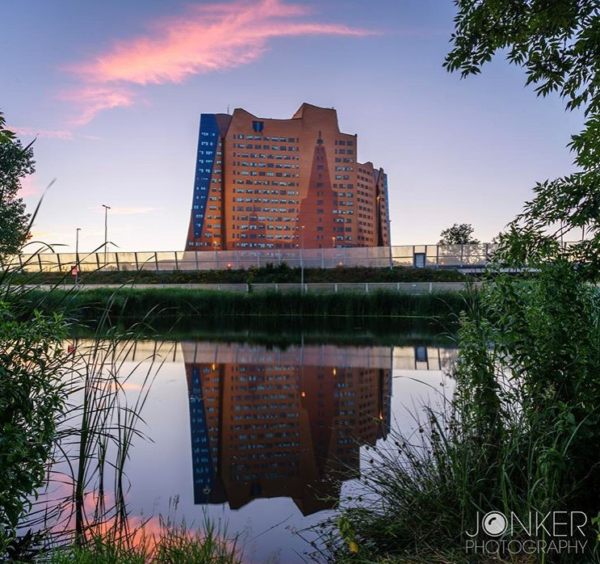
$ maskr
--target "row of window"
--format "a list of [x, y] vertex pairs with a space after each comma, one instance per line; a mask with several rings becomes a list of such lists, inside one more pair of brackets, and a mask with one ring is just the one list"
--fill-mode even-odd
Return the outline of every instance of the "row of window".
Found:
[[[275, 145], [248, 144], [240, 143], [234, 143], [233, 146], [234, 148], [243, 149], [258, 149], [275, 151], [292, 152], [298, 152], [299, 148], [295, 146]], [[347, 154], [351, 154], [350, 152]]]
[[248, 171], [244, 170], [240, 171], [234, 170], [232, 175], [251, 176], [259, 176], [263, 177], [265, 176], [269, 177], [298, 178], [299, 174], [297, 173], [283, 172], [268, 172]]
[[274, 181], [263, 180], [265, 181], [259, 180], [251, 180], [247, 179], [245, 180], [241, 179], [237, 179], [236, 184], [240, 185], [244, 185], [269, 186], [269, 185], [276, 186], [289, 186], [293, 187], [299, 185], [299, 183], [292, 181], [278, 181], [272, 180]]
[[238, 203], [242, 202], [249, 203], [262, 203], [283, 204], [291, 204], [296, 205], [299, 203], [295, 200], [278, 199], [260, 198], [247, 198], [237, 197], [232, 199], [233, 202], [238, 202]]
[[265, 190], [259, 189], [244, 189], [234, 188], [232, 193], [239, 193], [258, 194], [291, 195], [299, 195], [299, 191], [291, 190], [273, 190], [263, 189]]
[[243, 166], [259, 168], [295, 169], [299, 168], [299, 165], [290, 164], [284, 163], [285, 164], [275, 163], [254, 162], [250, 161], [234, 161], [232, 166]]
[[259, 140], [266, 141], [285, 142], [292, 143], [296, 143], [300, 140], [297, 138], [279, 137], [275, 137], [252, 135], [234, 134], [233, 139]]
[[242, 153], [238, 153], [234, 152], [232, 157], [247, 158], [258, 158], [280, 160], [299, 160], [299, 156], [288, 155], [274, 154], [270, 154]]

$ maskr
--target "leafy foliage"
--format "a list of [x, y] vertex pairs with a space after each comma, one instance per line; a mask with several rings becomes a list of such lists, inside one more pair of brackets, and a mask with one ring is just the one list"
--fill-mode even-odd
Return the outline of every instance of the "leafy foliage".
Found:
[[0, 110], [0, 144], [11, 142], [15, 137], [14, 133], [6, 128], [6, 121], [3, 113]]
[[455, 224], [453, 226], [444, 230], [440, 234], [441, 238], [438, 244], [443, 245], [458, 245], [479, 244], [479, 240], [472, 237], [474, 229], [470, 224]]
[[[534, 189], [534, 197], [515, 220], [508, 235], [502, 237], [506, 260], [521, 264], [525, 260], [551, 260], [562, 254], [576, 261], [590, 278], [597, 278], [600, 273], [600, 171], [598, 164], [600, 145], [600, 10], [597, 0], [554, 0], [550, 2], [537, 0], [457, 0], [458, 12], [452, 37], [453, 48], [444, 62], [449, 71], [460, 71], [463, 77], [481, 72], [481, 68], [499, 51], [506, 52], [509, 62], [525, 68], [527, 75], [526, 84], [535, 86], [537, 94], [541, 96], [557, 93], [564, 99], [568, 110], [582, 109], [586, 118], [584, 129], [572, 137], [571, 145], [579, 172], [556, 179], [539, 182]], [[560, 245], [561, 236], [575, 228], [583, 230], [585, 235], [580, 242], [566, 248]]]
[[[423, 562], [474, 562], [465, 552], [466, 531], [473, 531], [480, 515], [494, 510], [523, 516], [554, 511], [579, 510], [590, 516], [597, 515], [600, 496], [600, 412], [596, 400], [600, 395], [600, 292], [583, 281], [567, 261], [545, 266], [531, 279], [517, 281], [499, 276], [486, 287], [461, 318], [459, 358], [455, 369], [456, 388], [453, 397], [425, 407], [421, 416], [417, 415], [418, 432], [402, 431], [365, 455], [362, 497], [347, 501], [340, 520], [331, 523], [331, 545], [339, 562], [354, 561], [352, 551], [340, 539], [340, 522], [350, 532], [364, 562], [403, 562], [418, 553]], [[589, 540], [586, 554], [546, 555], [546, 562], [595, 562], [596, 533], [590, 525], [583, 540]], [[514, 530], [510, 539], [529, 538], [524, 531]], [[531, 555], [527, 562], [543, 562], [543, 554]]]
[[47, 463], [51, 455], [56, 434], [57, 419], [64, 405], [64, 394], [62, 379], [68, 361], [59, 346], [63, 335], [63, 323], [60, 317], [43, 317], [37, 312], [25, 323], [15, 319], [8, 304], [0, 301], [0, 559], [7, 550], [12, 536], [21, 519], [31, 506], [31, 497], [44, 482]]
[[21, 186], [21, 180], [35, 171], [33, 157], [33, 152], [30, 146], [24, 148], [19, 140], [6, 135], [5, 130], [0, 130], [0, 243], [0, 263], [9, 256], [17, 254], [28, 237], [30, 216], [25, 212], [25, 205], [22, 199], [17, 196]]

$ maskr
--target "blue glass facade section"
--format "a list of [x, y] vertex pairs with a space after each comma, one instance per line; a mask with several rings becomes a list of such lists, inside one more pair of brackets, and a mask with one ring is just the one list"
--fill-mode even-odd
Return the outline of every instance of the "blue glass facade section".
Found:
[[386, 173], [384, 173], [383, 178], [383, 185], [386, 210], [387, 225], [388, 237], [388, 244], [391, 245], [391, 235], [390, 212], [389, 205], [388, 182], [388, 177]]
[[219, 142], [219, 130], [215, 114], [201, 114], [196, 168], [193, 203], [193, 213], [194, 237], [197, 238], [201, 237], [204, 220], [206, 212], [207, 203], [209, 196], [211, 176], [213, 169]]
[[191, 432], [194, 491], [194, 504], [201, 504], [208, 503], [215, 487], [215, 477], [209, 436], [202, 390], [202, 384], [201, 375], [198, 367], [194, 366], [192, 372], [191, 388], [189, 392]]

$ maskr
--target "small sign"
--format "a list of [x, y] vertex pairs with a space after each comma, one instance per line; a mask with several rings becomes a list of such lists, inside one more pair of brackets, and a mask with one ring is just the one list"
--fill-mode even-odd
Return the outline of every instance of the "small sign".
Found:
[[71, 270], [71, 275], [73, 276], [77, 276], [78, 274], [78, 268], [77, 266], [73, 266]]

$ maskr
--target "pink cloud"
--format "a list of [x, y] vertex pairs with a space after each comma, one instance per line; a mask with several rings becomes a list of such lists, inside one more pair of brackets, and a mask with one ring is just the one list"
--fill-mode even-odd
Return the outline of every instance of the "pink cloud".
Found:
[[7, 126], [7, 129], [19, 135], [47, 138], [65, 140], [72, 140], [74, 136], [72, 132], [64, 130], [39, 130], [29, 127], [25, 127]]
[[91, 121], [102, 111], [119, 107], [128, 107], [133, 105], [135, 97], [133, 93], [125, 89], [121, 88], [98, 86], [87, 86], [63, 95], [63, 99], [73, 103], [81, 108], [79, 114], [71, 121], [72, 125], [77, 126], [85, 125]]
[[80, 125], [88, 122], [105, 109], [130, 106], [134, 103], [135, 94], [122, 88], [122, 84], [144, 86], [149, 84], [180, 83], [193, 75], [235, 68], [255, 61], [267, 51], [269, 42], [272, 38], [316, 35], [359, 36], [373, 35], [372, 31], [335, 24], [329, 24], [300, 20], [310, 13], [310, 9], [300, 5], [286, 4], [281, 0], [240, 0], [232, 2], [190, 7], [185, 15], [158, 20], [152, 24], [147, 35], [116, 43], [111, 49], [92, 60], [75, 65], [69, 69], [83, 79], [85, 87], [70, 94], [69, 98], [79, 100], [83, 109], [76, 122]]

